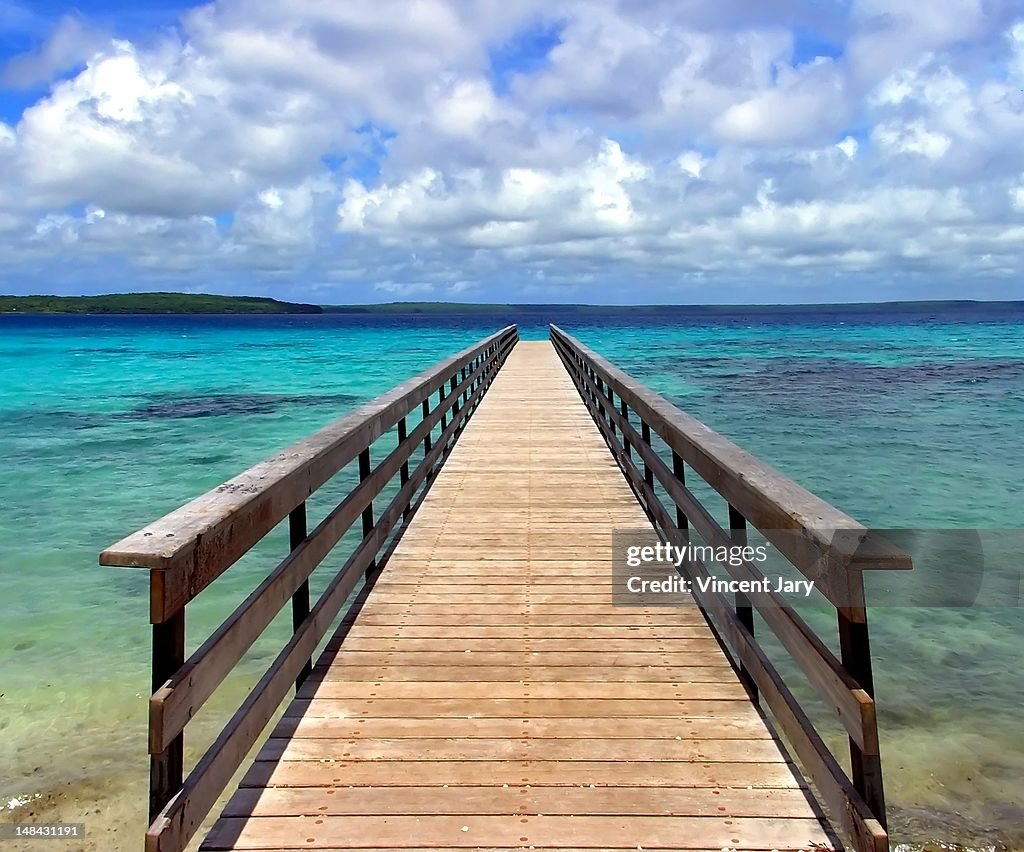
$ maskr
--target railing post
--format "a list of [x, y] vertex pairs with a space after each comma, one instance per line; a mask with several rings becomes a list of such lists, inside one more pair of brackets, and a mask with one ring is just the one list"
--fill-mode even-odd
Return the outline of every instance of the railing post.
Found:
[[[154, 693], [185, 663], [185, 608], [183, 607], [168, 620], [152, 625], [152, 689]], [[182, 786], [184, 763], [183, 732], [170, 742], [164, 751], [150, 756], [149, 822], [153, 821]]]
[[478, 366], [482, 368], [477, 380], [478, 386], [484, 388], [480, 395], [474, 403], [474, 412], [480, 404], [487, 387], [491, 369], [490, 358], [490, 354], [488, 350], [481, 355], [480, 362]]
[[[467, 400], [480, 387], [482, 380], [482, 373], [475, 377], [467, 390], [466, 396]], [[484, 355], [479, 355], [470, 363], [470, 373], [478, 369], [483, 363]], [[475, 413], [481, 399], [476, 398], [472, 403], [469, 414]]]
[[[650, 426], [647, 422], [642, 420], [641, 423], [641, 436], [644, 443], [649, 447], [651, 446], [651, 431]], [[653, 488], [654, 482], [653, 470], [645, 459], [643, 465], [645, 483], [651, 488]]]
[[610, 433], [613, 439], [617, 436], [617, 428], [614, 419], [611, 414], [611, 410], [614, 410], [614, 392], [610, 384], [606, 385], [602, 384], [602, 390], [606, 399], [611, 407], [610, 411], [604, 411], [604, 406], [602, 406], [603, 415], [610, 427]]
[[474, 411], [477, 409], [482, 401], [483, 395], [486, 391], [491, 370], [490, 356], [490, 352], [486, 351], [480, 357], [478, 367], [480, 367], [481, 371], [477, 379], [477, 386], [483, 389], [473, 405]]
[[[837, 616], [841, 658], [843, 665], [869, 696], [874, 697], [873, 678], [866, 608], [855, 607], [847, 610], [837, 609]], [[880, 756], [876, 754], [865, 754], [851, 737], [850, 741], [851, 775], [855, 787], [880, 823], [887, 831], [887, 825]]]
[[[672, 469], [675, 477], [680, 483], [685, 486], [685, 467], [683, 459], [677, 452], [673, 451], [672, 456], [673, 465]], [[688, 519], [680, 507], [676, 505], [676, 525], [681, 530], [686, 530], [688, 527]]]
[[[360, 483], [369, 477], [371, 470], [370, 448], [368, 447], [359, 454], [358, 460]], [[374, 525], [373, 501], [371, 500], [362, 513], [362, 531], [364, 539], [372, 533]], [[370, 574], [376, 569], [376, 559], [370, 561], [366, 573]]]
[[[632, 454], [632, 447], [630, 442], [624, 432], [623, 439], [623, 446], [626, 458], [631, 460]], [[627, 421], [629, 417], [629, 411], [626, 403], [620, 395], [620, 404], [619, 411], [621, 416]]]
[[[306, 538], [308, 533], [306, 505], [305, 500], [295, 508], [289, 515], [289, 526], [290, 548], [293, 552]], [[296, 590], [292, 597], [292, 612], [293, 632], [297, 632], [299, 628], [308, 616], [310, 612], [310, 591], [308, 577]], [[312, 659], [306, 661], [296, 680], [296, 692], [312, 671]]]
[[[445, 397], [445, 383], [442, 384], [438, 391], [438, 404], [439, 408], [443, 404]], [[447, 410], [442, 415], [440, 421], [440, 430], [442, 434], [447, 426]]]
[[[397, 434], [399, 445], [407, 439], [407, 420], [404, 416], [398, 421], [397, 428]], [[409, 479], [409, 464], [407, 458], [402, 464], [400, 470], [400, 487], [404, 487], [407, 483]], [[403, 509], [403, 519], [405, 520], [409, 518], [411, 511], [411, 499]]]
[[[429, 430], [424, 438], [423, 445], [424, 457], [431, 451], [431, 433]], [[428, 398], [423, 400], [421, 408], [423, 421], [427, 419], [430, 413], [429, 396]]]
[[[730, 504], [729, 509], [729, 524], [733, 541], [738, 545], [745, 547], [748, 543], [746, 518]], [[735, 602], [737, 617], [740, 622], [753, 637], [754, 634], [753, 608], [747, 595], [742, 592], [735, 592]], [[758, 701], [758, 690], [752, 678], [741, 661], [740, 666], [740, 677], [754, 702]]]

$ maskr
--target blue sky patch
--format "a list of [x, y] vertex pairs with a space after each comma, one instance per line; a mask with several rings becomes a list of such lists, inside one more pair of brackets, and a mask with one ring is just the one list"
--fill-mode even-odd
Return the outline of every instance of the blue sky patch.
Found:
[[550, 51], [559, 44], [564, 24], [537, 23], [506, 42], [489, 50], [490, 65], [489, 74], [492, 86], [498, 94], [507, 94], [511, 81], [515, 75], [535, 73], [543, 68], [547, 64]]
[[793, 31], [794, 40], [793, 57], [792, 61], [794, 66], [805, 64], [812, 61], [818, 57], [837, 59], [843, 55], [843, 46], [814, 31], [798, 26]]

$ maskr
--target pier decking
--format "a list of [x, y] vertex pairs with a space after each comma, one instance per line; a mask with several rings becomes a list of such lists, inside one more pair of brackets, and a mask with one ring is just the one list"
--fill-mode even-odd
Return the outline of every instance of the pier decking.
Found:
[[[201, 845], [202, 850], [683, 849], [841, 849], [840, 831], [857, 850], [887, 849], [873, 701], [862, 596], [839, 600], [835, 578], [821, 573], [822, 585], [837, 607], [844, 659], [840, 661], [784, 606], [762, 613], [850, 732], [853, 779], [846, 777], [753, 639], [750, 600], [650, 608], [612, 605], [611, 590], [612, 529], [659, 528], [670, 539], [690, 524], [710, 540], [726, 533], [689, 501], [680, 452], [660, 463], [650, 435], [664, 431], [653, 406], [593, 354], [554, 328], [551, 341], [519, 342], [507, 330], [398, 389], [393, 394], [106, 551], [103, 562], [150, 567], [153, 576], [154, 694], [151, 704], [151, 850], [183, 849], [296, 679], [298, 690]], [[296, 635], [191, 774], [183, 779], [181, 736], [186, 723], [283, 604], [292, 599]], [[182, 639], [185, 604], [285, 515], [291, 517], [292, 553], [188, 661]], [[340, 467], [358, 457], [361, 484], [311, 533], [306, 526], [304, 498]], [[352, 522], [362, 519], [364, 540], [311, 609], [306, 579]], [[864, 533], [842, 567], [859, 581], [861, 567], [901, 567], [906, 558], [874, 543], [864, 552]], [[679, 517], [667, 522], [652, 483], [675, 476]], [[398, 447], [372, 469], [368, 448], [383, 430], [395, 425]], [[826, 505], [801, 490], [786, 492], [791, 520]], [[397, 474], [402, 487], [383, 513], [375, 516], [373, 498]], [[778, 723], [821, 794], [819, 803], [775, 729]], [[800, 545], [782, 544], [799, 568], [808, 537], [821, 550], [839, 546], [802, 535]], [[740, 528], [748, 497], [737, 491], [730, 500], [733, 535]], [[367, 585], [339, 624], [335, 617], [365, 571]], [[313, 668], [306, 662], [322, 636], [334, 632]], [[632, 428], [627, 404], [641, 415], [642, 433]], [[421, 446], [424, 460], [410, 473], [409, 458]], [[779, 502], [758, 492], [762, 514]], [[422, 405], [422, 422], [414, 429], [406, 419]], [[780, 524], [773, 516], [750, 521], [756, 526]], [[685, 458], [704, 476], [703, 458]]]
[[460, 439], [348, 633], [323, 656], [204, 844], [202, 849], [476, 848], [699, 849], [807, 849], [830, 841], [808, 799], [698, 609], [613, 607], [609, 587], [611, 529], [650, 525], [549, 342], [519, 342]]

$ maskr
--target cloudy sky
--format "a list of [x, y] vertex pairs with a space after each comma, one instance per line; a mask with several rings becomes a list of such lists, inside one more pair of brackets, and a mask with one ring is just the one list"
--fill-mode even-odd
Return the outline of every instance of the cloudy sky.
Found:
[[0, 0], [0, 291], [64, 293], [159, 289], [260, 294], [322, 302], [416, 300], [736, 303], [883, 300], [909, 298], [1024, 298], [1024, 0], [285, 0], [219, 0], [202, 6], [167, 0], [83, 0], [75, 7], [52, 0]]

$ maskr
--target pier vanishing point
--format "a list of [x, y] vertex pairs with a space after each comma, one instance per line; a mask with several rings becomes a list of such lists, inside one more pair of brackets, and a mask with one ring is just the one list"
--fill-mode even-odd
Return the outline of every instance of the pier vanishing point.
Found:
[[[671, 404], [554, 326], [547, 341], [522, 341], [510, 325], [102, 552], [103, 565], [149, 569], [153, 678], [149, 704], [150, 810], [145, 849], [177, 852], [198, 841], [202, 850], [735, 850], [889, 849], [862, 570], [910, 568], [906, 555]], [[761, 536], [834, 607], [836, 629], [821, 637], [779, 596], [695, 592], [686, 606], [627, 606], [612, 600], [612, 559], [615, 530], [647, 530], [655, 541], [731, 546]], [[283, 610], [293, 617], [284, 645], [203, 755], [186, 767], [184, 741], [190, 721]], [[210, 636], [185, 636], [188, 605], [275, 528], [286, 523], [291, 547]], [[691, 558], [681, 569], [686, 576], [764, 580], [755, 561], [718, 565]], [[323, 498], [340, 480], [351, 485], [323, 510]]]

